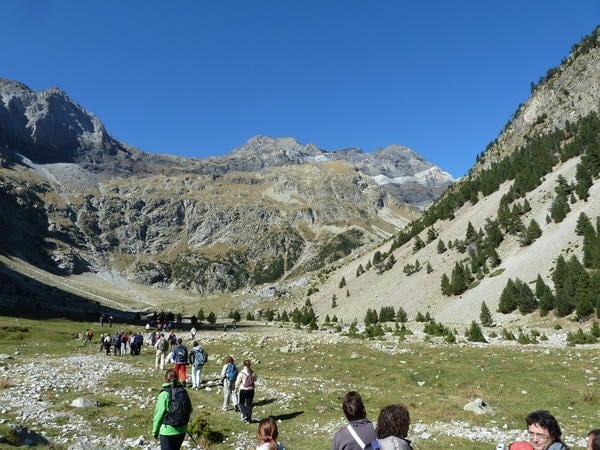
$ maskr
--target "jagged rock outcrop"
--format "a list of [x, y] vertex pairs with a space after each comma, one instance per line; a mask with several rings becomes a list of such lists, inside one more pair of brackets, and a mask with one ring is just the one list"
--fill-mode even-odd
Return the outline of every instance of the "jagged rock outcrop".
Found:
[[392, 145], [367, 153], [358, 148], [353, 148], [330, 151], [321, 150], [313, 144], [302, 145], [293, 138], [272, 138], [264, 136], [255, 136], [246, 143], [221, 159], [227, 170], [248, 170], [255, 171], [270, 167], [288, 164], [300, 164], [341, 160], [349, 162], [360, 172], [371, 177], [397, 200], [423, 208], [427, 206], [455, 181], [452, 176], [427, 161], [411, 149], [398, 145]]
[[497, 139], [482, 153], [478, 162], [472, 169], [473, 173], [488, 169], [492, 163], [499, 161], [527, 143], [528, 138], [546, 134], [556, 129], [564, 129], [568, 121], [572, 123], [591, 112], [600, 110], [600, 48], [598, 44], [600, 37], [600, 26], [574, 47], [570, 55], [557, 67], [549, 70], [535, 87], [529, 99], [518, 107], [512, 119], [502, 131]]

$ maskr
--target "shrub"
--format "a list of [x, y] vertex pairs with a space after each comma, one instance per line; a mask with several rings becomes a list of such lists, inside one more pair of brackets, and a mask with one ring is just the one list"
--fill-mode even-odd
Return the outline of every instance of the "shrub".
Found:
[[200, 413], [192, 418], [189, 424], [189, 433], [200, 441], [205, 446], [209, 446], [214, 443], [219, 443], [224, 441], [225, 437], [222, 432], [212, 429], [208, 421], [209, 413], [202, 411]]
[[479, 342], [488, 343], [484, 336], [482, 330], [480, 326], [476, 321], [472, 321], [471, 325], [465, 334], [468, 341], [475, 342]]

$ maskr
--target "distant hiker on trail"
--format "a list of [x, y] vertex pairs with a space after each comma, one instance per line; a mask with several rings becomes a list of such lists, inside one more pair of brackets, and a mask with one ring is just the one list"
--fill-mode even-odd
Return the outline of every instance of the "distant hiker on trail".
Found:
[[382, 450], [413, 450], [409, 440], [406, 439], [410, 423], [410, 418], [408, 410], [402, 405], [396, 404], [384, 407], [381, 411], [378, 418], [376, 431], [378, 440], [370, 444], [373, 449], [378, 448]]
[[102, 344], [107, 355], [110, 355], [110, 350], [112, 342], [111, 335], [107, 333], [107, 334], [104, 335], [103, 342]]
[[348, 426], [341, 429], [335, 434], [332, 447], [332, 450], [360, 450], [364, 449], [366, 445], [376, 439], [375, 429], [373, 424], [367, 417], [365, 406], [359, 393], [355, 391], [350, 391], [344, 397], [342, 407], [344, 414], [349, 422]]
[[125, 356], [126, 355], [129, 342], [129, 337], [126, 331], [121, 334], [120, 350], [120, 354], [121, 356]]
[[82, 345], [84, 346], [88, 344], [92, 345], [92, 339], [94, 334], [92, 330], [88, 329], [87, 328], [85, 335], [85, 340]]
[[172, 331], [170, 331], [168, 336], [167, 339], [170, 345], [170, 348], [173, 349], [177, 343], [177, 338], [174, 332]]
[[141, 349], [143, 345], [143, 337], [141, 333], [137, 332], [132, 336], [130, 344], [130, 351], [131, 355], [140, 355]]
[[185, 387], [187, 378], [186, 371], [186, 366], [188, 363], [188, 351], [186, 346], [182, 344], [182, 339], [178, 337], [177, 341], [177, 345], [173, 349], [172, 354], [172, 358], [174, 362], [174, 368], [178, 375], [179, 380]]
[[227, 410], [229, 406], [230, 398], [233, 398], [233, 404], [237, 412], [238, 406], [238, 399], [235, 393], [235, 384], [238, 374], [238, 370], [234, 362], [234, 358], [228, 355], [225, 359], [225, 363], [221, 372], [221, 379], [224, 390], [224, 399], [222, 408], [223, 412]]
[[195, 339], [195, 338], [197, 331], [195, 327], [192, 327], [190, 331], [190, 336], [192, 340]]
[[169, 348], [169, 344], [163, 333], [160, 333], [159, 339], [158, 338], [154, 347], [156, 351], [155, 360], [155, 369], [164, 370], [165, 361]]
[[121, 333], [120, 332], [116, 332], [114, 336], [113, 343], [113, 348], [114, 354], [115, 356], [120, 355], [121, 335]]
[[192, 389], [198, 390], [200, 388], [202, 379], [201, 378], [202, 374], [202, 370], [208, 358], [208, 354], [200, 345], [198, 341], [193, 341], [193, 347], [190, 353], [189, 358], [190, 365], [192, 366]]
[[252, 423], [252, 417], [253, 401], [255, 390], [256, 373], [251, 368], [251, 362], [248, 360], [244, 360], [243, 364], [243, 368], [238, 375], [235, 384], [235, 386], [239, 393], [239, 404], [241, 419], [247, 423]]
[[284, 446], [281, 443], [277, 442], [278, 432], [277, 422], [272, 418], [266, 418], [260, 421], [258, 429], [258, 438], [260, 443], [256, 448], [256, 450], [285, 450]]
[[175, 370], [171, 368], [166, 371], [165, 376], [165, 382], [162, 386], [162, 389], [158, 396], [154, 412], [153, 421], [152, 433], [155, 439], [160, 438], [161, 450], [179, 450], [184, 440], [186, 432], [188, 432], [188, 424], [192, 408], [191, 402], [186, 390], [179, 381]]

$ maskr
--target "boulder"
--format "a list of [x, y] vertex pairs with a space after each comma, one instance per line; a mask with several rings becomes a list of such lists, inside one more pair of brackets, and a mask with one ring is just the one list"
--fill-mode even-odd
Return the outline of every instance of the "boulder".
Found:
[[475, 398], [474, 400], [466, 404], [463, 408], [463, 410], [471, 412], [477, 415], [481, 415], [485, 414], [494, 415], [495, 411], [488, 406], [483, 400], [479, 398]]
[[95, 400], [87, 398], [77, 398], [71, 402], [71, 406], [78, 408], [92, 408], [99, 407], [99, 402]]

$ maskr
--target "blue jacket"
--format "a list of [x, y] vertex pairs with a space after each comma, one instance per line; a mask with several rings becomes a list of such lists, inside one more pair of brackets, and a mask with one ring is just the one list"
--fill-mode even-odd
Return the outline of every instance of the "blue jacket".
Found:
[[[187, 364], [188, 360], [188, 351], [186, 347], [182, 344], [179, 344], [174, 347], [172, 355], [173, 361], [177, 364]], [[180, 349], [184, 350], [183, 351], [181, 355], [178, 354]]]

